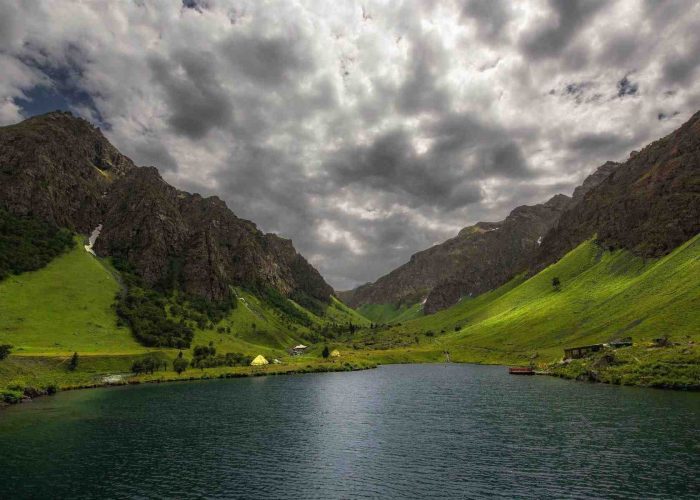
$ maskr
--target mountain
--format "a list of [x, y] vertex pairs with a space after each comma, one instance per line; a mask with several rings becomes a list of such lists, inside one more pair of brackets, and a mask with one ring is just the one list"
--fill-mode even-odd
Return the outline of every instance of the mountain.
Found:
[[94, 246], [97, 255], [114, 257], [125, 262], [150, 286], [161, 288], [178, 288], [187, 293], [220, 302], [228, 297], [230, 286], [239, 285], [264, 289], [270, 287], [286, 297], [329, 303], [333, 290], [320, 275], [294, 248], [291, 241], [259, 231], [253, 222], [238, 218], [218, 197], [205, 198], [176, 189], [165, 182], [154, 167], [138, 167], [109, 143], [100, 130], [84, 120], [63, 112], [55, 112], [29, 119], [16, 125], [0, 128], [0, 205], [16, 215], [28, 215], [83, 234], [89, 234], [101, 224], [101, 230]]
[[582, 186], [577, 188], [572, 198], [559, 194], [542, 204], [516, 207], [502, 222], [481, 222], [463, 229], [455, 237], [412, 256], [409, 262], [377, 280], [348, 292], [340, 292], [339, 297], [352, 307], [360, 307], [375, 304], [409, 305], [425, 300], [423, 311], [430, 314], [454, 304], [463, 296], [476, 295], [500, 286], [518, 273], [525, 271], [538, 253], [540, 243], [545, 234], [554, 226], [564, 211], [581, 200], [586, 192], [603, 180], [618, 164], [609, 161], [585, 180]]
[[527, 271], [531, 275], [562, 258], [565, 254], [593, 236], [610, 249], [617, 248], [628, 250], [641, 257], [658, 257], [664, 255], [700, 232], [700, 112], [678, 130], [636, 152], [624, 163], [608, 162], [601, 166], [575, 190], [571, 199], [560, 194], [541, 205], [517, 207], [504, 221], [493, 223], [479, 223], [464, 229], [454, 238], [412, 256], [409, 262], [377, 280], [348, 292], [342, 292], [338, 295], [352, 307], [370, 309], [369, 305], [388, 304], [394, 307], [410, 305], [425, 299], [423, 312], [431, 314], [455, 304], [461, 297], [478, 295], [502, 285], [516, 274]]
[[537, 255], [534, 267], [540, 269], [558, 260], [582, 242], [595, 235], [601, 244], [609, 248], [626, 249], [641, 257], [657, 257], [665, 255], [700, 232], [700, 111], [677, 130], [665, 137], [650, 144], [640, 151], [632, 153], [626, 162], [612, 169], [598, 185], [581, 195], [577, 206], [564, 212], [555, 227], [545, 235]]

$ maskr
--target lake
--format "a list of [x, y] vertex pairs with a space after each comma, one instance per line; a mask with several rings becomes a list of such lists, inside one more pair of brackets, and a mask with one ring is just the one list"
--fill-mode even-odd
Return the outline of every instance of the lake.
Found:
[[0, 411], [0, 470], [2, 498], [253, 498], [484, 498], [488, 497], [549, 498], [631, 497], [656, 498], [697, 498], [700, 493], [700, 394], [579, 383], [547, 377], [511, 377], [503, 367], [454, 364], [384, 366], [375, 370], [147, 385], [67, 392]]

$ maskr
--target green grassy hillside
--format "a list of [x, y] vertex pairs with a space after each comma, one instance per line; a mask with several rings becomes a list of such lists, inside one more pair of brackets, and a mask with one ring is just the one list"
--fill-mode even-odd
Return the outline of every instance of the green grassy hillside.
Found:
[[[606, 252], [591, 241], [584, 243], [556, 263], [529, 279], [521, 275], [499, 289], [472, 299], [464, 299], [452, 308], [384, 329], [365, 330], [353, 340], [356, 347], [367, 347], [385, 350], [398, 349], [408, 352], [434, 352], [437, 359], [443, 350], [449, 350], [453, 361], [495, 362], [552, 361], [562, 357], [564, 347], [601, 342], [628, 336], [639, 342], [667, 335], [678, 341], [700, 341], [700, 236], [696, 236], [667, 256], [658, 260], [646, 261], [624, 251]], [[555, 291], [551, 280], [558, 277], [562, 287]]]
[[94, 257], [83, 249], [82, 239], [78, 238], [76, 246], [69, 252], [59, 256], [42, 269], [8, 277], [0, 283], [0, 342], [14, 345], [13, 353], [27, 355], [55, 354], [60, 355], [75, 352], [125, 354], [145, 352], [144, 348], [135, 341], [128, 328], [117, 326], [117, 318], [113, 305], [116, 293], [121, 289], [115, 272], [104, 262]]
[[[11, 357], [0, 361], [0, 388], [17, 379], [29, 381], [38, 386], [48, 380], [64, 385], [92, 383], [109, 373], [128, 373], [133, 361], [149, 353], [155, 353], [169, 360], [177, 356], [178, 349], [143, 347], [135, 338], [131, 330], [116, 315], [115, 298], [122, 289], [121, 277], [108, 260], [97, 258], [84, 250], [82, 237], [76, 237], [76, 246], [38, 270], [9, 276], [0, 282], [0, 343], [13, 345]], [[321, 317], [291, 301], [282, 309], [245, 289], [236, 288], [237, 306], [218, 322], [186, 322], [195, 331], [191, 348], [184, 350], [184, 356], [191, 360], [195, 346], [212, 344], [220, 354], [241, 353], [251, 356], [261, 354], [270, 359], [288, 357], [286, 350], [299, 343], [314, 344], [313, 353], [318, 354], [328, 339], [347, 329], [347, 325], [366, 326], [370, 321], [332, 297]], [[189, 307], [187, 302], [173, 296], [166, 299], [168, 317], [179, 322], [183, 316], [171, 313]], [[77, 372], [68, 371], [68, 359], [73, 352], [78, 352], [81, 360]], [[300, 315], [288, 314], [296, 309]]]

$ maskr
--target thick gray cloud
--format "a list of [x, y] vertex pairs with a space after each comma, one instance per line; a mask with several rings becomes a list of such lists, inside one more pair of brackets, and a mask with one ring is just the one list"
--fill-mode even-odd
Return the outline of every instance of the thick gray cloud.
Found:
[[11, 123], [57, 104], [101, 123], [110, 139], [139, 164], [155, 164], [169, 182], [183, 189], [220, 196], [239, 216], [253, 220], [263, 229], [289, 237], [335, 287], [341, 290], [372, 279], [407, 261], [411, 254], [456, 234], [460, 228], [480, 220], [499, 220], [519, 204], [542, 202], [558, 192], [569, 193], [590, 171], [607, 160], [623, 160], [632, 151], [676, 128], [700, 106], [700, 85], [696, 83], [700, 58], [700, 4], [691, 0], [662, 1], [480, 0], [368, 2], [219, 0], [136, 2], [88, 2], [4, 0], [0, 6], [0, 123]]

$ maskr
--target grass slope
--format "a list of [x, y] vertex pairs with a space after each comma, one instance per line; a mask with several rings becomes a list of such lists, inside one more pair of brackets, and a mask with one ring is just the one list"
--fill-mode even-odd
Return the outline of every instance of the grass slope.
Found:
[[[700, 236], [696, 236], [667, 256], [657, 260], [645, 261], [625, 251], [605, 252], [591, 241], [582, 244], [556, 263], [531, 278], [518, 277], [502, 287], [473, 299], [466, 299], [444, 311], [383, 329], [365, 330], [352, 340], [356, 347], [379, 349], [384, 357], [431, 357], [441, 359], [443, 350], [448, 350], [453, 361], [504, 363], [520, 363], [534, 359], [541, 362], [561, 359], [563, 347], [590, 344], [630, 336], [636, 341], [644, 341], [667, 334], [673, 339], [685, 342], [700, 340], [700, 248]], [[562, 284], [560, 292], [553, 289], [552, 281], [557, 276]]]
[[13, 353], [22, 355], [69, 354], [73, 352], [125, 354], [141, 353], [147, 350], [136, 342], [128, 328], [117, 326], [117, 318], [112, 305], [120, 286], [113, 270], [104, 262], [94, 257], [83, 249], [82, 239], [78, 238], [76, 247], [50, 262], [45, 268], [15, 276], [11, 276], [0, 282], [0, 342], [14, 345]]
[[[8, 277], [0, 282], [0, 344], [13, 344], [12, 356], [0, 362], [0, 389], [12, 383], [45, 386], [49, 383], [64, 387], [98, 383], [107, 374], [128, 374], [133, 361], [150, 352], [156, 352], [169, 361], [179, 353], [177, 349], [145, 348], [137, 342], [129, 328], [118, 325], [114, 303], [121, 286], [118, 273], [107, 260], [96, 258], [83, 249], [83, 237], [76, 237], [76, 247], [51, 261], [47, 266], [39, 270]], [[268, 358], [288, 358], [286, 350], [313, 332], [333, 323], [366, 326], [369, 321], [333, 297], [322, 318], [292, 302], [310, 321], [302, 324], [264, 300], [243, 289], [235, 289], [238, 299], [237, 307], [218, 323], [194, 328], [192, 347], [213, 343], [218, 353], [237, 352], [255, 356], [261, 354]], [[68, 360], [73, 351], [80, 354], [79, 368], [74, 373], [68, 370]], [[308, 363], [322, 351], [323, 343], [313, 347], [309, 360], [302, 357], [292, 361]], [[192, 349], [184, 351], [185, 357], [192, 359]]]

